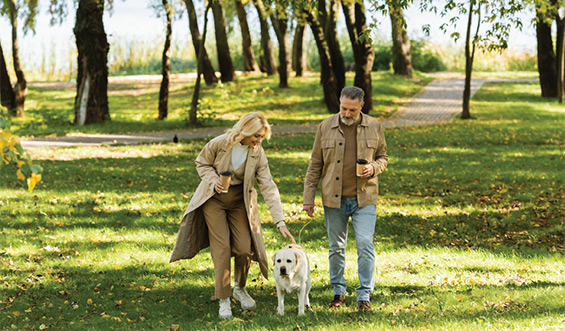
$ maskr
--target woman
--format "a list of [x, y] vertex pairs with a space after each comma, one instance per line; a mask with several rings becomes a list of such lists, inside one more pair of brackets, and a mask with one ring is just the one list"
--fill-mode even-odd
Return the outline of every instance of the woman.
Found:
[[[195, 160], [197, 172], [202, 179], [191, 200], [182, 220], [170, 261], [193, 258], [202, 248], [210, 247], [215, 273], [215, 297], [220, 300], [219, 316], [223, 319], [232, 317], [230, 302], [230, 257], [235, 255], [233, 298], [240, 302], [243, 310], [255, 310], [255, 302], [246, 291], [245, 287], [251, 259], [256, 260], [264, 277], [268, 279], [268, 266], [257, 205], [257, 193], [253, 185], [256, 180], [274, 221], [281, 234], [296, 243], [293, 237], [285, 225], [279, 191], [271, 176], [266, 156], [261, 145], [262, 139], [270, 139], [271, 129], [264, 116], [259, 113], [250, 113], [243, 116], [230, 130], [208, 142]], [[227, 193], [221, 193], [224, 189], [219, 174], [224, 171], [229, 171], [233, 174], [229, 188]]]

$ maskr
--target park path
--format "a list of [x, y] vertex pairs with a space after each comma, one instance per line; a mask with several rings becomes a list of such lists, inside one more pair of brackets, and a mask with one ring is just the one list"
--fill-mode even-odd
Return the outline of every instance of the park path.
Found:
[[[388, 118], [382, 121], [383, 127], [388, 128], [439, 124], [449, 122], [456, 116], [461, 113], [464, 84], [464, 78], [453, 78], [441, 75], [422, 89]], [[185, 139], [209, 137], [213, 137], [225, 132], [226, 128], [218, 127], [216, 128], [199, 128], [180, 130], [157, 132], [122, 134], [74, 134], [61, 137], [27, 138], [22, 138], [21, 143], [24, 148], [55, 147], [86, 146], [116, 145], [165, 142], [170, 141], [176, 136], [180, 139]], [[273, 125], [272, 129], [274, 134], [291, 134], [314, 133], [317, 127], [317, 123], [307, 125]], [[495, 79], [472, 79], [471, 96], [475, 94], [486, 81], [510, 81]]]

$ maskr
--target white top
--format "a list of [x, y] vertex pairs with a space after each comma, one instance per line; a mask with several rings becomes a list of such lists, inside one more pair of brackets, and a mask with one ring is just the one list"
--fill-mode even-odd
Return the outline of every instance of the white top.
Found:
[[231, 160], [233, 169], [237, 169], [246, 161], [248, 153], [249, 147], [248, 145], [243, 145], [240, 143], [236, 143], [232, 149], [232, 156]]

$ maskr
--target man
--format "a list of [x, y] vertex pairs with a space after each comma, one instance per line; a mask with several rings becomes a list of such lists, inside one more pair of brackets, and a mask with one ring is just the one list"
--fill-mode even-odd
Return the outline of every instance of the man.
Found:
[[[386, 143], [382, 127], [376, 119], [361, 113], [364, 102], [364, 90], [349, 85], [342, 90], [340, 98], [340, 113], [325, 120], [318, 127], [312, 150], [311, 160], [305, 177], [303, 209], [311, 217], [313, 216], [315, 196], [318, 184], [321, 180], [322, 201], [324, 206], [324, 215], [329, 241], [330, 282], [333, 288], [334, 297], [330, 304], [330, 308], [336, 308], [345, 303], [346, 285], [344, 277], [348, 224], [349, 217], [351, 217], [355, 233], [358, 256], [358, 274], [360, 285], [356, 290], [359, 311], [371, 311], [370, 295], [374, 288], [375, 268], [375, 254], [373, 240], [376, 222], [376, 206], [378, 195], [378, 175], [384, 171], [388, 162]], [[368, 162], [357, 177], [356, 170], [357, 159], [364, 159]]]

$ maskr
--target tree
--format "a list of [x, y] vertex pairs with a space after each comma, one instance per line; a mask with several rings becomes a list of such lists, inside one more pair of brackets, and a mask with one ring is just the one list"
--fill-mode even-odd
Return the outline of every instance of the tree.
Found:
[[404, 1], [392, 0], [388, 0], [387, 3], [389, 10], [389, 15], [391, 20], [392, 34], [392, 47], [393, 69], [395, 74], [410, 77], [412, 77], [412, 67], [410, 49], [410, 41], [407, 35], [406, 28], [406, 22], [404, 18], [402, 3]]
[[104, 0], [79, 0], [74, 30], [78, 53], [77, 94], [75, 98], [75, 124], [82, 125], [94, 123], [102, 123], [110, 120], [107, 89], [108, 85], [108, 69], [107, 65], [109, 46], [103, 24]]
[[297, 23], [294, 34], [292, 50], [292, 69], [295, 71], [296, 77], [302, 77], [306, 68], [306, 52], [304, 51], [305, 41], [304, 35], [306, 26], [304, 19], [299, 17], [297, 20]]
[[259, 72], [260, 70], [254, 55], [249, 28], [247, 20], [247, 14], [242, 0], [234, 0], [239, 22], [240, 22], [240, 27], [242, 38], [242, 49], [244, 65], [244, 71], [251, 72]]
[[[565, 8], [565, 2], [562, 0], [538, 0], [534, 2], [536, 14], [536, 34], [537, 42], [538, 64], [539, 80], [541, 89], [542, 97], [556, 98], [563, 95], [563, 64], [565, 61], [563, 49], [564, 40], [565, 22], [564, 18], [560, 17], [559, 8]], [[557, 30], [555, 48], [554, 47], [551, 27], [554, 21], [556, 24]]]
[[[194, 90], [192, 99], [190, 112], [189, 117], [189, 122], [194, 125], [198, 124], [197, 123], [197, 110], [200, 90], [201, 80], [201, 74], [203, 69], [204, 63], [204, 54], [205, 53], [201, 52], [198, 57], [197, 64], [197, 77]], [[207, 1], [204, 13], [204, 22], [203, 33], [202, 38], [200, 42], [200, 46], [203, 50], [207, 29], [208, 17], [208, 13], [211, 6], [211, 2]]]
[[162, 120], [168, 117], [168, 101], [169, 91], [170, 69], [170, 60], [169, 53], [171, 44], [172, 32], [172, 15], [173, 9], [171, 5], [169, 5], [168, 0], [162, 0], [162, 6], [165, 11], [166, 21], [166, 27], [165, 40], [163, 52], [162, 57], [162, 79], [160, 87], [159, 98], [159, 103], [158, 108], [159, 112], [158, 119]]
[[230, 82], [236, 79], [233, 63], [230, 53], [229, 45], [226, 30], [226, 24], [223, 9], [220, 0], [209, 0], [211, 3], [211, 9], [214, 16], [214, 20], [216, 40], [216, 44], [218, 59], [222, 82]]
[[0, 105], [10, 110], [15, 107], [15, 97], [14, 93], [13, 88], [10, 81], [10, 77], [8, 73], [1, 42], [0, 43]]
[[318, 18], [315, 16], [316, 12], [306, 6], [302, 10], [311, 29], [316, 43], [320, 60], [321, 74], [321, 82], [324, 94], [324, 101], [329, 112], [332, 113], [338, 113], [340, 108], [339, 96], [341, 91], [339, 87], [333, 67], [332, 59], [332, 55], [328, 44], [323, 26], [319, 22]]
[[261, 45], [262, 55], [260, 58], [261, 66], [261, 70], [267, 73], [267, 75], [272, 75], [276, 74], [277, 70], [276, 62], [275, 58], [274, 49], [270, 38], [269, 29], [269, 25], [267, 21], [268, 14], [266, 13], [264, 4], [262, 0], [253, 0], [253, 3], [256, 8], [259, 19], [260, 24], [261, 40]]
[[[327, 42], [331, 57], [332, 67], [335, 76], [338, 92], [345, 86], [345, 67], [343, 55], [339, 43], [339, 39], [337, 33], [337, 22], [341, 0], [331, 0], [326, 4], [326, 0], [318, 0], [318, 6], [317, 8], [318, 18], [324, 30], [325, 37]], [[328, 13], [326, 7], [330, 9]]]
[[275, 4], [275, 8], [270, 16], [277, 38], [279, 45], [279, 87], [284, 88], [289, 87], [288, 83], [288, 79], [291, 69], [290, 48], [289, 43], [288, 20], [288, 16], [285, 8], [280, 5]]
[[12, 55], [14, 71], [16, 75], [16, 83], [13, 89], [14, 100], [12, 105], [9, 109], [10, 116], [25, 117], [25, 101], [27, 94], [27, 81], [23, 70], [21, 64], [19, 56], [18, 29], [18, 12], [23, 11], [27, 14], [24, 21], [23, 30], [25, 34], [29, 30], [33, 31], [35, 23], [35, 17], [37, 13], [38, 0], [19, 1], [13, 0], [3, 0], [0, 12], [8, 15], [12, 29]]
[[200, 34], [198, 24], [197, 17], [193, 1], [191, 0], [183, 0], [185, 4], [187, 11], [189, 21], [189, 25], [193, 44], [197, 58], [201, 57], [200, 56], [200, 49], [203, 52], [202, 59], [203, 66], [202, 71], [206, 84], [210, 85], [219, 81], [215, 74], [215, 71], [211, 63], [206, 50], [205, 46], [201, 43], [202, 37]]
[[352, 1], [344, 1], [342, 5], [349, 34], [355, 61], [355, 74], [354, 85], [362, 89], [365, 93], [365, 102], [361, 112], [368, 114], [372, 108], [372, 81], [371, 74], [374, 58], [374, 52], [371, 39], [369, 38], [366, 24], [365, 9], [362, 2]]
[[[448, 23], [443, 23], [440, 27], [444, 32], [448, 31], [450, 27], [455, 28], [462, 17], [467, 17], [465, 44], [465, 85], [463, 94], [462, 119], [471, 119], [470, 108], [471, 84], [472, 68], [476, 49], [479, 48], [489, 51], [501, 51], [507, 48], [507, 42], [510, 30], [513, 28], [521, 29], [523, 24], [517, 14], [525, 8], [523, 2], [517, 1], [495, 0], [490, 1], [482, 0], [450, 0], [442, 2], [443, 8], [439, 9], [435, 5], [433, 0], [421, 0], [420, 7], [422, 11], [428, 11], [439, 12], [441, 17], [449, 17]], [[453, 39], [458, 40], [460, 36], [459, 32], [454, 32], [450, 34]], [[480, 29], [483, 24], [487, 25], [487, 29], [482, 33]], [[429, 24], [423, 27], [429, 32]], [[473, 18], [476, 18], [477, 23], [473, 23]]]

